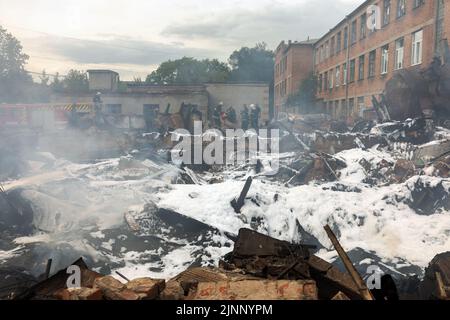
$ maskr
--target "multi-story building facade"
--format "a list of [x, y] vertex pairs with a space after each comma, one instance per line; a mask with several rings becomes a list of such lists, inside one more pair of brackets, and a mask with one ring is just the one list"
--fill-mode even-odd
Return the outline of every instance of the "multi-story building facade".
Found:
[[386, 83], [396, 71], [406, 68], [425, 68], [442, 49], [442, 40], [450, 36], [450, 3], [444, 0], [367, 0], [315, 43], [314, 70], [318, 83], [317, 97], [324, 110], [335, 118], [351, 121], [364, 116], [364, 111], [370, 109], [372, 95], [378, 97], [383, 91]]
[[277, 48], [275, 53], [274, 98], [275, 113], [285, 110], [287, 98], [295, 93], [299, 90], [301, 83], [313, 72], [314, 40], [308, 40], [301, 42], [294, 41], [296, 42], [289, 41], [286, 44], [283, 40]]

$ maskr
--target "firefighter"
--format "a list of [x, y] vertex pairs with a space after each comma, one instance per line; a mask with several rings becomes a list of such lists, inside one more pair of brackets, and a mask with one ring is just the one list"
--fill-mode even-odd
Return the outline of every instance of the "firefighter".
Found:
[[243, 109], [241, 112], [241, 126], [244, 131], [248, 130], [249, 126], [249, 110], [246, 104], [245, 103]]
[[227, 120], [233, 124], [236, 124], [237, 120], [237, 117], [235, 109], [231, 106], [227, 109], [227, 111], [226, 116]]
[[94, 97], [93, 99], [94, 107], [94, 122], [97, 126], [101, 124], [102, 120], [101, 111], [103, 102], [101, 96], [101, 92], [97, 92]]
[[259, 128], [259, 122], [260, 112], [260, 108], [258, 105], [252, 104], [250, 107], [250, 114], [251, 128], [258, 130]]
[[215, 109], [213, 115], [213, 123], [216, 128], [221, 128], [222, 123], [221, 120], [222, 112], [223, 102], [220, 102], [218, 106]]

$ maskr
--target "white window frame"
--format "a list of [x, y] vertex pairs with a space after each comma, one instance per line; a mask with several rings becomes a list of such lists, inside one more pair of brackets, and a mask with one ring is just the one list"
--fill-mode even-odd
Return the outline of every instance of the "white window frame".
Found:
[[340, 68], [341, 68], [339, 65], [337, 68], [336, 66], [335, 79], [335, 86], [338, 87], [340, 86]]
[[423, 30], [419, 30], [412, 34], [412, 47], [411, 60], [411, 64], [412, 66], [419, 65], [422, 63], [423, 55]]
[[[394, 65], [395, 70], [399, 70], [404, 68], [404, 38], [400, 38], [395, 41], [395, 47], [396, 45], [395, 52], [395, 67]], [[401, 48], [400, 45], [400, 44], [402, 44]]]
[[334, 71], [333, 69], [329, 71], [330, 80], [329, 83], [329, 89], [333, 89], [334, 77]]
[[383, 46], [381, 52], [381, 74], [383, 75], [388, 73], [389, 61], [389, 47], [387, 46]]
[[348, 65], [346, 62], [343, 66], [343, 84], [344, 86], [347, 85], [348, 69]]

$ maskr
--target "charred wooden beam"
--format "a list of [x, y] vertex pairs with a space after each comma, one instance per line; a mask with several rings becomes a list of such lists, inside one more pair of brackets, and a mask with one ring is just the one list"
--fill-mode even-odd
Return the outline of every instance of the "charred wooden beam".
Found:
[[116, 270], [116, 274], [120, 276], [122, 278], [128, 282], [130, 282], [130, 279], [125, 276], [121, 273], [117, 271]]
[[231, 201], [231, 205], [234, 209], [236, 213], [240, 213], [243, 206], [245, 202], [245, 199], [251, 186], [253, 180], [252, 177], [248, 177], [248, 178], [244, 186], [243, 190], [242, 190], [238, 199], [234, 199]]
[[52, 263], [52, 259], [48, 259], [46, 267], [45, 275], [45, 279], [48, 279], [50, 276], [51, 269]]
[[338, 253], [346, 269], [352, 278], [356, 285], [360, 293], [362, 298], [366, 300], [374, 300], [374, 298], [369, 289], [368, 289], [361, 276], [356, 269], [347, 254], [343, 248], [340, 244], [335, 235], [331, 229], [327, 224], [324, 228], [334, 247]]

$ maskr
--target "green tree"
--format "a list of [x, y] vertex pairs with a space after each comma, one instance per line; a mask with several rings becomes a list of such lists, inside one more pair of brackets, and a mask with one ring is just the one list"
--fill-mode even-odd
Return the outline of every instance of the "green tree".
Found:
[[269, 83], [273, 82], [274, 72], [274, 53], [270, 50], [267, 49], [267, 45], [264, 43], [258, 43], [252, 48], [244, 47], [232, 53], [229, 59], [229, 63], [231, 67], [231, 78], [233, 81], [244, 82], [264, 82]]
[[54, 77], [52, 82], [50, 85], [51, 90], [55, 92], [62, 92], [64, 91], [64, 87], [62, 81], [58, 78], [60, 77], [58, 72], [57, 72]]
[[225, 82], [228, 80], [230, 71], [228, 66], [224, 63], [220, 62], [216, 59], [209, 59], [199, 60], [188, 57], [184, 57], [177, 60], [170, 60], [162, 63], [159, 68], [146, 77], [146, 83], [157, 84], [196, 84], [210, 82]]
[[25, 96], [28, 88], [32, 83], [32, 78], [25, 70], [25, 65], [29, 58], [30, 57], [23, 52], [23, 48], [20, 42], [11, 34], [5, 29], [0, 26], [0, 102], [17, 102], [25, 99]]
[[274, 114], [274, 55], [273, 51], [269, 50], [264, 42], [258, 43], [252, 48], [244, 47], [232, 53], [229, 59], [229, 63], [231, 67], [231, 80], [235, 82], [263, 82], [269, 84], [269, 114], [272, 118]]
[[42, 85], [44, 86], [48, 86], [49, 84], [50, 78], [46, 72], [45, 69], [44, 69], [39, 77], [40, 80]]
[[299, 113], [307, 113], [314, 112], [314, 107], [316, 98], [317, 84], [317, 80], [313, 73], [310, 73], [307, 78], [302, 81], [298, 90], [295, 94], [289, 96], [287, 100], [287, 105], [291, 107], [297, 107]]
[[70, 70], [66, 76], [63, 81], [63, 87], [65, 92], [71, 94], [75, 94], [84, 93], [89, 91], [89, 85], [87, 73], [83, 71], [80, 71], [72, 69], [73, 70]]

